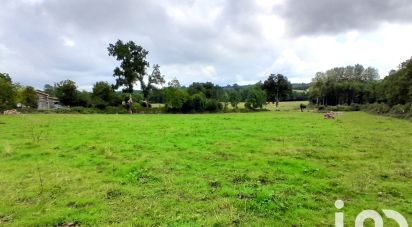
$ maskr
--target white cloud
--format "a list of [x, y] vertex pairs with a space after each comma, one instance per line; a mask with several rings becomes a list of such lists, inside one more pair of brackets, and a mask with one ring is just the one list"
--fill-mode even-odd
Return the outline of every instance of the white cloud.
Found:
[[63, 45], [69, 47], [74, 47], [75, 45], [74, 39], [73, 41], [72, 39], [65, 37], [61, 38], [63, 39]]

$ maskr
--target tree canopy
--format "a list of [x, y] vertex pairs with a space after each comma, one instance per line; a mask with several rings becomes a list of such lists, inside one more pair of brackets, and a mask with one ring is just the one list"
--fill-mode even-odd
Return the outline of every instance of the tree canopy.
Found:
[[286, 77], [281, 74], [271, 74], [264, 82], [262, 86], [262, 88], [266, 91], [267, 101], [274, 103], [276, 102], [276, 107], [278, 106], [278, 102], [282, 99], [286, 99], [288, 96], [292, 91], [292, 84], [288, 81], [287, 77]]
[[370, 102], [373, 102], [379, 99], [376, 92], [375, 85], [379, 77], [378, 71], [375, 68], [369, 67], [365, 69], [362, 65], [358, 64], [353, 66], [337, 67], [330, 69], [325, 72], [317, 72], [315, 76], [312, 80], [312, 84], [310, 88], [310, 96], [316, 103], [324, 105], [333, 105], [358, 103], [359, 104]]
[[75, 82], [70, 80], [65, 80], [55, 84], [55, 92], [56, 96], [60, 101], [62, 103], [65, 105], [72, 106], [76, 105], [78, 100], [78, 94], [77, 87]]
[[147, 69], [150, 65], [146, 58], [149, 52], [142, 47], [136, 44], [132, 41], [125, 43], [119, 39], [115, 44], [109, 44], [108, 51], [110, 56], [115, 57], [117, 61], [120, 61], [120, 66], [115, 68], [113, 76], [116, 78], [116, 82], [113, 87], [116, 89], [123, 87], [123, 91], [130, 94], [134, 92], [134, 85], [138, 82], [142, 91], [145, 100], [147, 100], [151, 90], [156, 88], [156, 85], [161, 85], [165, 83], [164, 77], [162, 75], [160, 71], [160, 66], [156, 64], [153, 66], [153, 70], [151, 74], [147, 74]]
[[115, 57], [117, 61], [121, 61], [120, 66], [115, 68], [113, 76], [116, 78], [116, 83], [113, 88], [117, 89], [124, 86], [123, 91], [129, 93], [133, 93], [135, 83], [138, 81], [141, 81], [146, 73], [146, 68], [149, 67], [149, 62], [145, 59], [149, 52], [132, 41], [125, 43], [119, 39], [115, 44], [109, 44], [108, 51], [110, 56]]
[[9, 108], [14, 107], [16, 103], [16, 95], [17, 91], [16, 87], [12, 82], [11, 77], [6, 73], [0, 73], [0, 109], [3, 110]]

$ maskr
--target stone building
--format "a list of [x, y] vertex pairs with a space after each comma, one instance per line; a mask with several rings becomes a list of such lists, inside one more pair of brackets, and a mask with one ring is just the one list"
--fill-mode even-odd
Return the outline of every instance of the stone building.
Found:
[[58, 109], [63, 107], [60, 103], [58, 99], [55, 97], [51, 96], [48, 94], [39, 90], [36, 90], [36, 92], [38, 96], [38, 108], [39, 110]]

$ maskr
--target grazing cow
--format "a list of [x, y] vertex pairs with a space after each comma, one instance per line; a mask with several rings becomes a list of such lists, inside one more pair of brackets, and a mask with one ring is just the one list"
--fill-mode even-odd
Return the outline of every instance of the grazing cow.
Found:
[[300, 109], [302, 113], [305, 108], [306, 110], [306, 105], [301, 103], [300, 105]]

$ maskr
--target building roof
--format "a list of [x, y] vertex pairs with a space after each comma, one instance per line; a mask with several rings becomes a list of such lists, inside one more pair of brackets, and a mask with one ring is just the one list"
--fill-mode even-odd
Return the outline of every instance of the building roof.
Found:
[[49, 97], [47, 98], [49, 99], [58, 100], [58, 98], [56, 97], [51, 96], [48, 94], [42, 91], [38, 90], [36, 90], [36, 93], [42, 95]]

